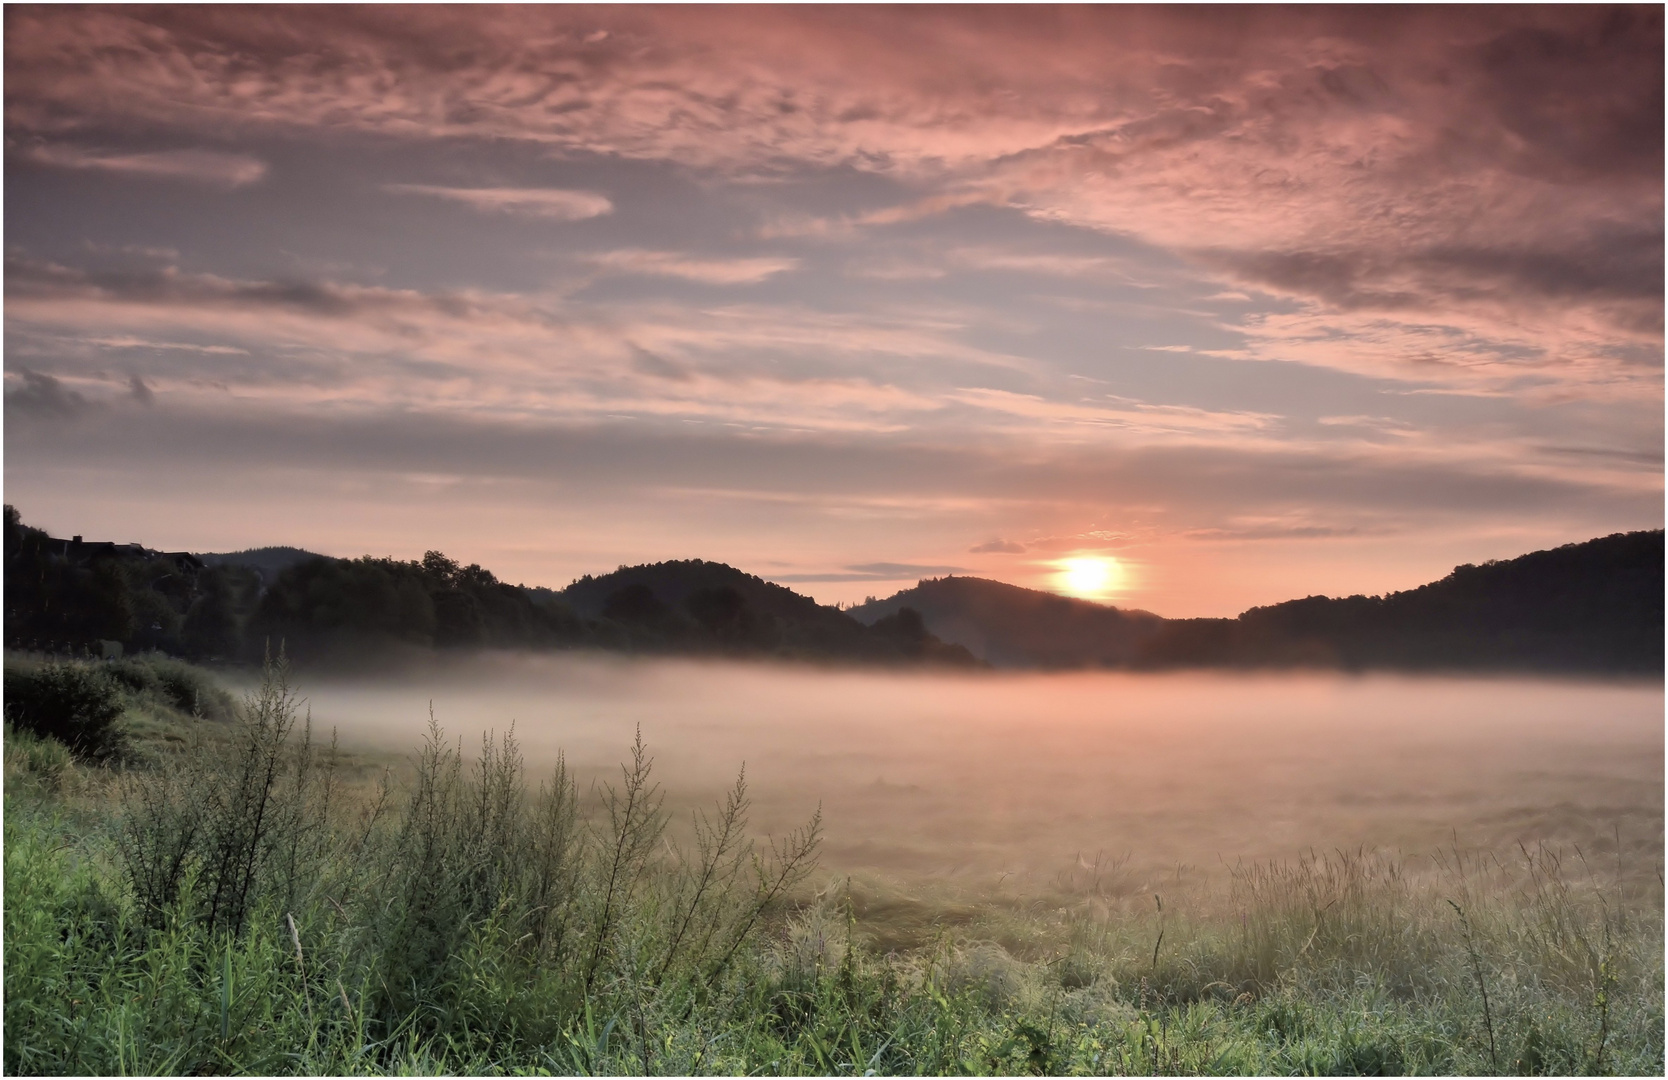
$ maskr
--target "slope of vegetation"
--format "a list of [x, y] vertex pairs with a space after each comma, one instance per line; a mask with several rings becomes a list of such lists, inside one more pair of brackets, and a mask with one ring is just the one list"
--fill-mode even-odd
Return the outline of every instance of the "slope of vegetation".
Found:
[[4, 557], [5, 646], [63, 653], [99, 652], [108, 641], [129, 652], [156, 650], [193, 659], [232, 658], [244, 651], [243, 627], [253, 615], [263, 585], [257, 571], [237, 565], [206, 567], [189, 554], [155, 552], [134, 545], [88, 544], [59, 540], [23, 524], [16, 509], [5, 506]]
[[71, 543], [23, 525], [15, 509], [5, 508], [5, 640], [9, 647], [74, 653], [155, 650], [192, 659], [257, 662], [269, 642], [282, 642], [297, 660], [343, 667], [416, 658], [435, 648], [595, 648], [648, 653], [1037, 668], [1322, 667], [1654, 673], [1663, 671], [1664, 534], [1661, 530], [1621, 534], [1479, 566], [1461, 566], [1441, 581], [1387, 596], [1311, 597], [1247, 611], [1235, 619], [1167, 619], [975, 578], [933, 579], [845, 612], [726, 565], [696, 559], [621, 568], [612, 574], [582, 577], [562, 591], [509, 585], [478, 565], [463, 565], [434, 550], [419, 561], [327, 558], [284, 547], [210, 556], [155, 552], [131, 545]]
[[419, 659], [433, 649], [520, 649], [599, 648], [635, 652], [770, 657], [861, 662], [979, 665], [965, 649], [936, 639], [916, 617], [870, 629], [840, 611], [722, 564], [693, 560], [627, 568], [599, 578], [586, 576], [562, 592], [507, 584], [479, 565], [463, 565], [435, 550], [412, 562], [383, 558], [335, 559], [284, 547], [208, 556], [150, 551], [136, 545], [92, 544], [60, 540], [23, 524], [15, 508], [6, 507], [6, 641], [9, 647], [72, 655], [153, 649], [196, 660], [258, 662], [269, 643], [280, 643], [301, 663], [347, 668]]
[[1234, 620], [1172, 620], [1142, 646], [1140, 660], [1144, 665], [1207, 664], [1253, 665], [1307, 663], [1350, 667], [1469, 668], [1635, 672], [1662, 672], [1664, 639], [1664, 532], [1657, 530], [1614, 535], [1506, 560], [1458, 567], [1441, 581], [1381, 597], [1309, 598], [1249, 610]]
[[449, 647], [553, 647], [583, 643], [587, 635], [580, 621], [561, 604], [536, 604], [523, 589], [502, 582], [479, 565], [464, 566], [434, 550], [418, 562], [366, 557], [354, 560], [315, 558], [285, 568], [265, 591], [245, 637], [262, 641], [285, 641], [299, 657], [345, 662], [357, 657], [406, 648]]
[[1166, 621], [1148, 612], [1118, 608], [980, 578], [951, 576], [927, 580], [884, 600], [871, 601], [849, 611], [859, 621], [872, 622], [908, 607], [919, 611], [934, 634], [960, 644], [996, 667], [1014, 668], [1120, 667], [1135, 661], [1140, 644]]
[[615, 641], [640, 649], [689, 652], [714, 651], [735, 655], [766, 654], [800, 658], [880, 661], [917, 660], [972, 666], [977, 662], [963, 647], [946, 644], [930, 633], [917, 614], [870, 628], [842, 611], [724, 564], [698, 560], [680, 560], [630, 567], [600, 577], [584, 576], [555, 596], [583, 615], [598, 620], [599, 627]]
[[908, 605], [922, 612], [928, 629], [998, 667], [1123, 667], [1132, 668], [1301, 666], [1417, 670], [1510, 670], [1657, 673], [1663, 671], [1664, 532], [1659, 530], [1619, 534], [1501, 561], [1461, 566], [1440, 581], [1386, 596], [1310, 597], [1246, 611], [1236, 618], [1167, 619], [974, 578], [954, 577], [930, 580], [895, 595], [851, 610], [865, 622]]
[[8, 725], [5, 746], [4, 1066], [9, 1073], [561, 1073], [565, 1074], [1248, 1073], [1659, 1074], [1664, 1067], [1661, 867], [1603, 866], [1601, 856], [1526, 848], [1511, 860], [1451, 851], [1423, 864], [1357, 853], [1234, 870], [1216, 891], [1134, 895], [1101, 867], [1084, 868], [1028, 902], [926, 914], [903, 936], [888, 906], [814, 872], [818, 821], [772, 843], [747, 837], [745, 782], [695, 821], [672, 828], [640, 743], [611, 785], [582, 793], [560, 763], [546, 778], [526, 777], [512, 738], [489, 738], [469, 756], [434, 726], [399, 780], [368, 782], [299, 717], [282, 667], [268, 667], [263, 687], [225, 718], [190, 720], [155, 696], [171, 738], [137, 727], [123, 766], [74, 761], [61, 743]]

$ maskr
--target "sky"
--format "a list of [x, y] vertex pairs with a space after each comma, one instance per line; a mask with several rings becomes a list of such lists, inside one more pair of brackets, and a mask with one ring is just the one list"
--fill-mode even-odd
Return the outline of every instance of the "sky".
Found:
[[415, 558], [432, 548], [533, 586], [672, 557], [720, 560], [828, 602], [852, 603], [952, 572], [1075, 592], [1169, 616], [1226, 615], [1300, 595], [1380, 593], [1436, 580], [1455, 566], [1663, 523], [1663, 8], [623, 7], [5, 7], [5, 498], [31, 523], [61, 534], [207, 552], [286, 543], [333, 555]]

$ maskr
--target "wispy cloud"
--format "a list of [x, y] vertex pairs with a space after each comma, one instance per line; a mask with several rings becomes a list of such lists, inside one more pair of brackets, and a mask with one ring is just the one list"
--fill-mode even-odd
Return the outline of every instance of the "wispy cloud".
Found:
[[914, 581], [925, 577], [969, 572], [965, 567], [883, 562], [847, 566], [839, 571], [780, 574], [772, 575], [773, 580], [787, 584], [885, 582]]
[[111, 152], [60, 144], [42, 144], [27, 148], [23, 153], [27, 159], [36, 163], [61, 168], [96, 170], [148, 178], [184, 180], [231, 188], [252, 184], [264, 178], [269, 170], [266, 163], [251, 155], [192, 149], [131, 153]]
[[1394, 436], [1407, 437], [1416, 434], [1416, 428], [1407, 422], [1393, 418], [1358, 414], [1350, 415], [1322, 416], [1317, 419], [1317, 423], [1323, 426], [1355, 428], [1379, 432]]
[[228, 345], [208, 345], [192, 343], [150, 340], [131, 336], [113, 337], [88, 337], [71, 339], [85, 344], [114, 349], [159, 349], [199, 353], [208, 355], [249, 356], [249, 350]]
[[[571, 505], [575, 543], [615, 546], [594, 521], [634, 521], [648, 552], [726, 530], [744, 552], [803, 542], [789, 570], [861, 580], [966, 557], [1014, 568], [1070, 551], [1248, 543], [1253, 561], [1279, 546], [1343, 548], [1395, 533], [1378, 556], [1487, 535], [1482, 557], [1515, 551], [1520, 521], [1554, 541], [1661, 522], [1662, 11], [1649, 7], [1460, 6], [1443, 8], [887, 7], [21, 7], [7, 8], [5, 116], [17, 188], [6, 288], [7, 402], [7, 426], [8, 485], [106, 512], [145, 476], [198, 476], [204, 518], [231, 519], [210, 495], [248, 497], [250, 471], [291, 476], [298, 522], [364, 512], [363, 490], [413, 490], [412, 501], [521, 491], [492, 530], [506, 536]], [[1241, 574], [1267, 588], [1264, 564], [1197, 574], [1154, 564], [1152, 581]]]
[[385, 184], [383, 190], [396, 194], [427, 196], [461, 203], [477, 211], [514, 214], [559, 221], [578, 221], [608, 214], [613, 211], [613, 203], [605, 196], [591, 191], [536, 188], [469, 188], [403, 183]]
[[629, 249], [596, 253], [586, 257], [587, 262], [611, 273], [674, 277], [702, 283], [720, 285], [753, 284], [797, 268], [801, 260], [790, 257], [745, 257], [718, 259], [698, 257], [674, 252]]
[[1244, 411], [1209, 410], [1190, 406], [1154, 404], [1108, 395], [1109, 405], [1093, 400], [1062, 400], [989, 388], [960, 388], [952, 395], [955, 400], [986, 410], [1058, 424], [1102, 426], [1146, 434], [1183, 435], [1193, 437], [1254, 432], [1270, 428], [1281, 419], [1277, 415]]
[[[262, 126], [305, 131], [367, 131], [404, 139], [501, 138], [548, 146], [556, 153], [666, 162], [733, 179], [841, 168], [907, 179], [920, 194], [891, 207], [802, 217], [824, 232], [897, 226], [967, 206], [1000, 206], [1047, 221], [1135, 236], [1219, 276], [1229, 288], [1311, 301], [1322, 315], [1369, 311], [1412, 332], [1429, 321], [1467, 325], [1485, 338], [1531, 336], [1581, 321], [1598, 337], [1661, 343], [1662, 12], [1647, 8], [1247, 9], [1226, 17], [1195, 9], [1093, 8], [1021, 13], [998, 9], [610, 9], [606, 14], [552, 7], [499, 10], [489, 18], [442, 9], [297, 8], [266, 14], [111, 8], [19, 11], [8, 23], [8, 129], [28, 134], [130, 122], [222, 134]], [[566, 221], [606, 212], [600, 195], [402, 184], [396, 190]], [[637, 270], [733, 283], [782, 272], [762, 265], [730, 272], [664, 257]], [[160, 154], [97, 157], [98, 167], [182, 171], [186, 159]], [[1592, 363], [1550, 354], [1539, 377], [1587, 385]], [[1068, 258], [1038, 256], [1028, 273], [1082, 273]], [[216, 169], [195, 169], [245, 183], [249, 166]], [[344, 43], [325, 55], [300, 44], [320, 39]]]

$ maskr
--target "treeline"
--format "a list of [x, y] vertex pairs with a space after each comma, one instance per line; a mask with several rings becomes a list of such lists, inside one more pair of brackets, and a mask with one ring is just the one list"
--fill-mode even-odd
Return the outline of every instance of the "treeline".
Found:
[[1133, 663], [1139, 646], [1166, 620], [1145, 611], [1127, 610], [975, 577], [949, 576], [920, 581], [916, 586], [882, 600], [872, 600], [850, 610], [859, 621], [877, 623], [909, 608], [920, 612], [931, 631], [946, 639], [960, 643], [995, 667], [1051, 669], [1089, 667], [1125, 667]]
[[581, 644], [589, 638], [581, 621], [560, 601], [538, 602], [523, 588], [505, 583], [477, 564], [463, 565], [437, 551], [429, 551], [420, 562], [368, 557], [350, 560], [315, 557], [286, 568], [264, 592], [249, 628], [259, 638], [286, 641], [293, 655], [306, 659], [374, 652], [392, 647], [557, 647]]
[[1249, 610], [1235, 619], [1166, 620], [1138, 647], [1137, 664], [1144, 666], [1216, 666], [1319, 665], [1352, 668], [1454, 669], [1465, 668], [1630, 672], [1662, 672], [1664, 651], [1664, 532], [1656, 530], [1619, 534], [1500, 561], [1462, 565], [1439, 581], [1385, 596], [1312, 597]]
[[922, 612], [927, 628], [995, 666], [1029, 668], [1325, 667], [1418, 670], [1524, 670], [1648, 673], [1663, 671], [1664, 532], [1656, 530], [1618, 534], [1505, 560], [1460, 566], [1440, 581], [1386, 596], [1310, 597], [1246, 611], [1236, 618], [1164, 619], [1143, 611], [1123, 610], [967, 576], [934, 579], [851, 611], [866, 623], [909, 607]]
[[979, 663], [964, 647], [945, 643], [929, 632], [919, 612], [907, 611], [890, 620], [867, 627], [844, 612], [721, 563], [693, 559], [626, 567], [601, 577], [583, 576], [555, 597], [589, 620], [604, 644], [641, 651], [716, 652], [740, 655], [761, 654], [804, 659], [834, 659], [875, 662], [928, 662], [967, 666]]
[[49, 651], [98, 653], [111, 641], [128, 651], [153, 650], [195, 658], [232, 657], [244, 649], [243, 629], [256, 611], [261, 585], [259, 574], [239, 566], [208, 567], [189, 553], [154, 552], [136, 545], [82, 544], [79, 537], [65, 541], [23, 524], [17, 510], [8, 504], [4, 511], [4, 634], [6, 647]]
[[408, 648], [457, 646], [546, 647], [579, 644], [588, 638], [582, 623], [560, 602], [542, 602], [477, 565], [464, 566], [436, 551], [420, 560], [304, 558], [280, 569], [240, 564], [232, 557], [207, 559], [187, 553], [156, 552], [133, 544], [86, 543], [60, 539], [23, 524], [15, 507], [5, 507], [5, 639], [8, 647], [60, 653], [113, 654], [112, 644], [127, 652], [150, 650], [201, 660], [259, 660], [268, 648], [282, 641], [292, 656], [317, 660], [330, 654], [345, 660]]
[[722, 564], [691, 560], [629, 568], [601, 577], [586, 576], [561, 592], [505, 583], [480, 565], [463, 565], [435, 550], [414, 561], [366, 557], [350, 560], [265, 549], [230, 555], [155, 552], [136, 545], [65, 541], [25, 525], [10, 506], [6, 507], [6, 644], [12, 648], [105, 655], [121, 650], [154, 650], [198, 660], [258, 661], [279, 643], [298, 663], [345, 665], [397, 662], [436, 648], [598, 648], [633, 652], [978, 665], [965, 649], [939, 641], [912, 612], [871, 628], [799, 594]]

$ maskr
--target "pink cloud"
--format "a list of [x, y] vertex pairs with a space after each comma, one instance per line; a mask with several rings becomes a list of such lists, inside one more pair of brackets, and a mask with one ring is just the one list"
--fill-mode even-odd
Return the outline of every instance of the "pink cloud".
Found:
[[613, 203], [604, 196], [593, 192], [556, 189], [498, 188], [464, 188], [402, 183], [384, 185], [384, 190], [396, 194], [422, 195], [459, 202], [479, 211], [509, 213], [561, 221], [576, 221], [608, 214], [613, 210]]
[[[1605, 356], [1626, 343], [1659, 349], [1662, 338], [1662, 13], [1657, 9], [1526, 7], [1223, 9], [1151, 8], [328, 8], [20, 9], [8, 14], [7, 117], [12, 130], [41, 134], [132, 122], [228, 135], [258, 128], [524, 140], [572, 152], [669, 161], [731, 178], [839, 166], [894, 175], [922, 192], [916, 200], [843, 219], [777, 220], [774, 235], [852, 235], [978, 203], [1012, 207], [1039, 218], [1130, 235], [1183, 256], [1232, 291], [1299, 301], [1301, 317], [1245, 325], [1254, 343], [1243, 355], [1467, 386], [1522, 374], [1581, 393], [1637, 373]], [[424, 193], [504, 209], [576, 212], [565, 196], [541, 204], [461, 189], [423, 188]], [[713, 280], [748, 272], [656, 254], [636, 270]], [[1339, 348], [1309, 332], [1318, 324], [1369, 327], [1360, 348]], [[1503, 361], [1525, 342], [1552, 343], [1533, 364]]]
[[237, 187], [260, 181], [268, 172], [266, 163], [250, 155], [198, 150], [181, 150], [140, 153], [119, 153], [91, 150], [63, 144], [41, 144], [29, 148], [23, 153], [29, 160], [52, 167], [96, 170], [149, 178], [180, 179], [227, 187]]
[[1236, 437], [1270, 430], [1281, 418], [1268, 414], [1239, 411], [1218, 411], [1182, 406], [1152, 404], [1106, 395], [1106, 403], [1093, 399], [1067, 401], [988, 388], [961, 388], [949, 395], [953, 400], [995, 413], [1053, 425], [1099, 427], [1151, 437], [1158, 436], [1176, 439], [1196, 439], [1227, 435]]
[[799, 265], [799, 259], [790, 257], [747, 257], [722, 259], [700, 258], [674, 252], [628, 249], [597, 253], [586, 257], [586, 261], [606, 272], [673, 277], [709, 284], [752, 284], [794, 269]]

